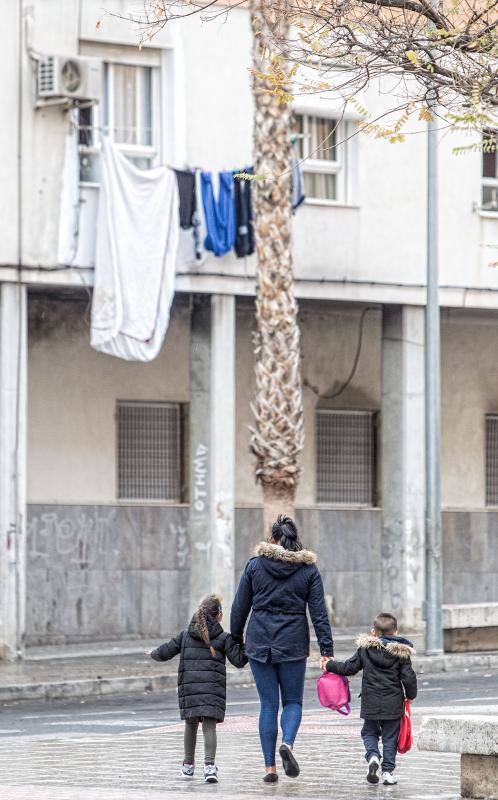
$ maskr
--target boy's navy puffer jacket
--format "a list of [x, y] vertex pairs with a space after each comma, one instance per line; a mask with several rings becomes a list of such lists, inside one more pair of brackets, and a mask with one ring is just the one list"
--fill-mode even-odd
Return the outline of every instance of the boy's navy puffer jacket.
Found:
[[353, 676], [363, 669], [361, 696], [361, 709], [360, 716], [364, 719], [386, 720], [401, 718], [405, 699], [414, 700], [417, 694], [417, 678], [411, 664], [411, 656], [414, 652], [412, 642], [400, 636], [379, 637], [372, 635], [363, 635], [358, 638], [358, 650], [351, 658], [343, 662], [331, 661], [327, 662], [327, 671], [340, 675]]
[[316, 555], [309, 550], [290, 551], [277, 544], [261, 542], [256, 549], [256, 557], [250, 559], [241, 577], [231, 610], [231, 634], [241, 641], [248, 616], [252, 610], [246, 633], [246, 652], [249, 658], [265, 663], [270, 655], [273, 663], [299, 660], [309, 656], [310, 648], [309, 626], [306, 614], [308, 608], [322, 655], [333, 656], [333, 645], [331, 629], [325, 604], [322, 580], [316, 564]]
[[208, 615], [207, 624], [212, 647], [217, 651], [214, 658], [202, 639], [193, 618], [187, 630], [183, 631], [176, 637], [151, 652], [151, 657], [158, 661], [167, 661], [180, 653], [178, 676], [178, 695], [181, 719], [190, 719], [196, 717], [206, 717], [213, 718], [220, 722], [224, 720], [226, 708], [226, 658], [236, 667], [241, 668], [245, 666], [248, 660], [245, 654], [243, 645], [235, 642], [230, 634], [224, 632], [220, 624]]

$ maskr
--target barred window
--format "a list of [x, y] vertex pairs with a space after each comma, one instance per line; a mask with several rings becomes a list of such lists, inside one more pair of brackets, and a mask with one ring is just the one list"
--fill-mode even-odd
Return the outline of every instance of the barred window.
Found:
[[486, 464], [485, 470], [486, 488], [485, 486], [486, 496], [486, 506], [498, 506], [498, 415], [486, 415], [485, 438]]
[[316, 472], [317, 502], [331, 504], [373, 506], [375, 498], [375, 412], [357, 411], [340, 411], [324, 409], [318, 409], [316, 413]]
[[117, 403], [117, 491], [119, 499], [181, 502], [182, 488], [182, 409], [179, 403], [151, 402], [121, 402]]

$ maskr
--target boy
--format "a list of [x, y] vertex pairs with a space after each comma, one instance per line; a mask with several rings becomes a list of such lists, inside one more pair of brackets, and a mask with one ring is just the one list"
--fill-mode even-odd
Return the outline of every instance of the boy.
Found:
[[370, 635], [360, 635], [357, 641], [358, 649], [351, 658], [343, 662], [331, 660], [326, 663], [326, 671], [351, 677], [363, 669], [361, 696], [361, 717], [364, 721], [361, 733], [366, 752], [365, 756], [368, 764], [367, 781], [372, 784], [379, 784], [378, 772], [381, 762], [378, 739], [382, 738], [383, 754], [381, 782], [390, 786], [398, 783], [393, 775], [396, 759], [398, 738], [405, 697], [410, 702], [417, 696], [417, 678], [411, 664], [411, 656], [414, 651], [410, 641], [398, 635], [396, 618], [391, 613], [381, 613], [376, 617]]

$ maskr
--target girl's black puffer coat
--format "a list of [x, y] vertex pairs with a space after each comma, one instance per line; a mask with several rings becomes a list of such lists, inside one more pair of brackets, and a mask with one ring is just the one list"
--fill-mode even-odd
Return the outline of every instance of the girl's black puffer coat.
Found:
[[196, 717], [206, 717], [213, 718], [220, 722], [224, 720], [226, 708], [226, 658], [236, 667], [241, 668], [245, 666], [248, 660], [245, 654], [244, 646], [235, 642], [229, 633], [224, 632], [220, 624], [208, 615], [207, 623], [211, 644], [216, 652], [216, 657], [212, 656], [196, 627], [195, 618], [193, 618], [187, 630], [183, 631], [169, 642], [162, 645], [151, 652], [151, 657], [158, 661], [167, 661], [180, 654], [178, 674], [178, 695], [181, 719], [190, 719]]

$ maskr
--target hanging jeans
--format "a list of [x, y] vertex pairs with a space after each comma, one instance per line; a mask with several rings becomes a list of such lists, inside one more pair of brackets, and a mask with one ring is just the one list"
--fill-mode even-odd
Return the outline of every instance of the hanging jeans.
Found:
[[222, 256], [233, 248], [236, 236], [236, 223], [234, 197], [233, 174], [229, 172], [220, 172], [219, 177], [219, 188], [218, 199], [215, 199], [211, 173], [201, 172], [201, 188], [207, 234], [205, 241], [206, 249], [213, 252], [216, 256]]
[[282, 702], [283, 710], [281, 715], [282, 741], [292, 746], [298, 731], [302, 716], [302, 708], [306, 667], [306, 658], [298, 660], [279, 663], [273, 663], [269, 660], [265, 663], [250, 659], [249, 663], [253, 674], [260, 701], [259, 733], [266, 767], [275, 766], [275, 756], [278, 731], [278, 718], [280, 695]]
[[397, 746], [400, 728], [400, 719], [379, 720], [365, 719], [362, 729], [361, 734], [365, 748], [365, 757], [368, 762], [372, 756], [376, 756], [381, 759], [379, 748], [379, 739], [382, 738], [383, 749], [382, 772], [393, 772], [396, 765]]

